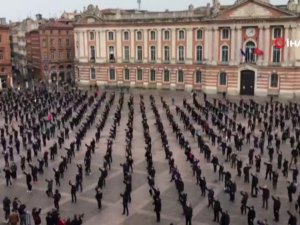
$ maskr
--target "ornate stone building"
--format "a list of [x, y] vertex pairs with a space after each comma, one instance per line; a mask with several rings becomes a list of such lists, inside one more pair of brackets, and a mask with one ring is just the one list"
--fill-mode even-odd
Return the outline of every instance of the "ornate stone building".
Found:
[[[237, 0], [233, 5], [227, 6], [221, 5], [218, 0], [213, 0], [213, 4], [202, 7], [189, 6], [188, 10], [178, 11], [153, 12], [132, 10], [102, 10], [90, 4], [83, 12], [74, 27], [75, 51], [75, 74], [80, 83], [96, 83], [104, 85], [119, 85], [141, 87], [174, 89], [201, 90], [209, 93], [226, 92], [230, 94], [265, 95], [273, 95], [292, 96], [300, 94], [300, 3], [296, 0], [291, 0], [285, 5], [271, 5], [268, 0]], [[288, 39], [294, 41], [294, 46], [280, 48], [274, 45], [277, 39], [284, 41]]]

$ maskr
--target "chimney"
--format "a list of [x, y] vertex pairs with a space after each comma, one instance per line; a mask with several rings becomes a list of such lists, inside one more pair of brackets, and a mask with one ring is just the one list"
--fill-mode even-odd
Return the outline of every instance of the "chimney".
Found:
[[0, 24], [2, 25], [6, 25], [6, 18], [0, 18]]
[[40, 14], [36, 14], [36, 20], [42, 20], [42, 15]]
[[210, 10], [211, 6], [210, 8], [210, 3], [207, 3], [206, 10], [206, 16], [210, 16]]

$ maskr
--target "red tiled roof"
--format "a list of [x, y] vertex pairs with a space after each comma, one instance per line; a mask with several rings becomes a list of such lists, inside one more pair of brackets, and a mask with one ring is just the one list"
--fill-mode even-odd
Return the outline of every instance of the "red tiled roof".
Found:
[[57, 20], [53, 21], [51, 21], [47, 23], [40, 25], [40, 28], [44, 29], [49, 28], [70, 28], [70, 30], [73, 26], [71, 24], [67, 24], [59, 21]]

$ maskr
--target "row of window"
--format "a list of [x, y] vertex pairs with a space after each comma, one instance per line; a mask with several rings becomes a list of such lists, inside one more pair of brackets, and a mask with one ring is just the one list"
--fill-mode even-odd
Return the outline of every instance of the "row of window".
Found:
[[[272, 73], [269, 79], [271, 89], [272, 88], [278, 88], [279, 82], [279, 77], [277, 73]], [[219, 75], [219, 85], [225, 86], [226, 84], [227, 86], [227, 76], [226, 72], [221, 72]]]
[[[57, 52], [57, 51], [52, 50], [50, 53], [50, 60], [54, 60], [56, 58]], [[61, 51], [59, 51], [58, 54], [58, 59], [60, 60], [64, 60], [65, 58], [65, 56], [63, 52]], [[66, 59], [69, 59], [67, 60], [71, 59], [71, 55], [72, 55], [70, 51], [67, 51], [66, 54]], [[43, 58], [46, 59], [47, 59], [47, 55], [44, 55]]]
[[[177, 82], [179, 83], [183, 83], [184, 81], [184, 71], [182, 70], [178, 70], [177, 77]], [[170, 82], [170, 71], [166, 69], [166, 70], [163, 71], [163, 82]], [[200, 84], [202, 81], [202, 74], [199, 70], [195, 72], [195, 83]], [[143, 81], [143, 70], [141, 69], [137, 69], [136, 72], [136, 80], [139, 81]], [[113, 68], [112, 67], [109, 71], [109, 79], [112, 80], [116, 80], [116, 70]], [[149, 79], [151, 82], [155, 82], [156, 80], [156, 70], [152, 69], [150, 71], [150, 75]], [[130, 79], [130, 71], [127, 67], [125, 70], [124, 68], [124, 79], [125, 81], [129, 81]], [[93, 80], [97, 79], [96, 78], [96, 70], [95, 68], [91, 68], [90, 73], [90, 78]]]
[[[62, 47], [63, 45], [63, 43], [64, 39], [63, 41], [60, 37], [58, 40], [58, 47]], [[42, 42], [42, 47], [45, 47], [43, 48], [47, 47], [47, 39], [43, 39]], [[50, 47], [54, 47], [55, 45], [55, 39], [50, 39]], [[70, 45], [70, 41], [67, 37], [67, 39], [65, 39], [66, 46], [69, 47]]]
[[[230, 28], [221, 28], [221, 33], [220, 31], [221, 39], [224, 40], [229, 40], [230, 38]], [[275, 27], [272, 32], [273, 34], [273, 38], [277, 38], [282, 37], [282, 28], [280, 27]], [[171, 39], [171, 31], [167, 30], [163, 30], [163, 39], [167, 41]], [[185, 40], [185, 30], [178, 30], [177, 32], [177, 36], [178, 40]], [[156, 41], [157, 39], [157, 31], [152, 30], [149, 34], [150, 35], [149, 39], [152, 41]], [[196, 32], [196, 39], [198, 40], [202, 40], [203, 38], [203, 30], [199, 28]], [[115, 39], [115, 32], [109, 30], [108, 35], [108, 40], [110, 41], [114, 41]], [[136, 31], [136, 40], [141, 41], [143, 40], [143, 32], [141, 31]], [[123, 40], [127, 42], [130, 38], [130, 32], [128, 31], [124, 31], [123, 34]], [[94, 39], [95, 41], [95, 31], [94, 33], [93, 31], [89, 33], [89, 40], [93, 41]]]
[[[163, 38], [166, 42], [167, 41], [171, 40], [171, 31], [167, 30], [163, 31]], [[185, 37], [186, 35], [184, 30], [180, 30], [177, 32], [178, 38], [178, 40], [185, 40]], [[157, 32], [155, 31], [150, 31], [149, 35], [149, 39], [152, 41], [156, 41], [157, 39]], [[196, 33], [196, 39], [198, 40], [202, 40], [203, 38], [203, 30], [199, 29]], [[107, 36], [109, 41], [114, 41], [115, 39], [115, 32], [111, 31], [109, 31]], [[142, 41], [143, 39], [143, 32], [141, 31], [136, 31], [136, 40], [138, 41]], [[130, 32], [128, 31], [124, 31], [123, 34], [123, 39], [124, 41], [128, 41], [130, 38]], [[90, 32], [89, 35], [89, 39], [90, 41], [94, 41], [95, 39], [95, 32]]]
[[[278, 74], [274, 73], [270, 75], [270, 87], [273, 88], [278, 88], [279, 82], [279, 78]], [[222, 71], [219, 75], [219, 80], [218, 78], [219, 85], [224, 86], [228, 85], [227, 84], [227, 73]], [[202, 75], [201, 71], [197, 70], [194, 75], [194, 81], [197, 85], [202, 83]], [[177, 83], [183, 83], [184, 81], [184, 71], [182, 70], [178, 70], [177, 75]], [[168, 70], [164, 70], [163, 73], [163, 82], [170, 82], [170, 71]], [[109, 71], [109, 80], [113, 80], [112, 81], [116, 80], [116, 70], [112, 67]], [[136, 72], [136, 80], [139, 81], [143, 81], [143, 70], [141, 69], [137, 69]], [[156, 81], [156, 70], [152, 69], [150, 71], [150, 75], [149, 79], [152, 83]], [[130, 78], [130, 71], [127, 67], [125, 70], [124, 68], [124, 80], [129, 82]], [[97, 79], [96, 78], [96, 70], [95, 68], [91, 68], [90, 73], [90, 78], [93, 80]]]
[[[166, 62], [170, 62], [170, 56], [171, 58], [170, 50], [171, 50], [170, 46], [164, 46], [163, 53], [163, 61]], [[196, 49], [196, 61], [198, 62], [202, 62], [203, 60], [203, 47], [201, 46], [197, 46]], [[184, 46], [179, 46], [178, 49], [178, 55], [177, 60], [181, 62], [185, 61], [185, 50]], [[143, 59], [143, 46], [137, 46], [136, 49], [136, 60], [138, 61], [142, 61]], [[125, 61], [129, 61], [130, 59], [130, 47], [128, 46], [124, 46], [123, 49], [123, 60]], [[157, 50], [156, 46], [150, 46], [150, 61], [156, 61], [157, 55]], [[109, 52], [109, 60], [115, 60], [115, 50], [114, 46], [109, 46], [108, 50]], [[95, 46], [90, 46], [90, 56], [92, 60], [95, 60], [96, 54]]]
[[[224, 44], [221, 48], [221, 62], [224, 63], [228, 63], [229, 61], [229, 46], [225, 45]], [[281, 49], [274, 47], [272, 49], [272, 62], [275, 63], [280, 63], [281, 61]], [[177, 55], [177, 60], [182, 63], [185, 59], [185, 50], [184, 46], [178, 46]], [[197, 62], [202, 62], [203, 60], [203, 48], [201, 45], [197, 46], [196, 47], [196, 57], [195, 57]], [[170, 46], [164, 46], [163, 53], [163, 61], [166, 62], [170, 62]], [[138, 61], [142, 61], [143, 59], [143, 46], [137, 46], [136, 49], [136, 60]], [[150, 61], [156, 62], [157, 54], [156, 46], [150, 46]], [[125, 61], [129, 61], [130, 59], [130, 47], [128, 46], [124, 46], [123, 51], [123, 60]], [[249, 61], [254, 62], [256, 57], [255, 58], [254, 47], [249, 47], [250, 51], [251, 51], [247, 57], [246, 56], [246, 61]], [[109, 60], [115, 60], [115, 50], [114, 46], [109, 46]], [[94, 46], [90, 46], [90, 55], [91, 59], [95, 60], [96, 55], [96, 51]]]

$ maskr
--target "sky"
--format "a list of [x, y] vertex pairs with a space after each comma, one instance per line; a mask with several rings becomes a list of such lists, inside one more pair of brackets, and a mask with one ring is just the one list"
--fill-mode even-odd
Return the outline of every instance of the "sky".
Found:
[[[59, 17], [64, 11], [68, 11], [67, 12], [76, 10], [78, 11], [82, 11], [84, 6], [86, 6], [89, 4], [97, 4], [100, 9], [108, 8], [112, 8], [137, 9], [138, 7], [137, 0], [0, 0], [2, 3], [0, 9], [0, 17], [4, 17], [8, 20], [16, 21], [24, 19], [27, 17], [33, 17], [38, 13], [42, 14], [44, 18], [55, 17]], [[146, 10], [163, 11], [167, 9], [172, 10], [180, 10], [187, 9], [190, 4], [192, 4], [196, 7], [201, 6], [205, 6], [208, 2], [212, 2], [212, 0], [141, 0], [141, 9]], [[286, 4], [289, 0], [271, 0], [271, 4]], [[235, 2], [235, 0], [220, 0], [220, 4], [231, 4]]]

